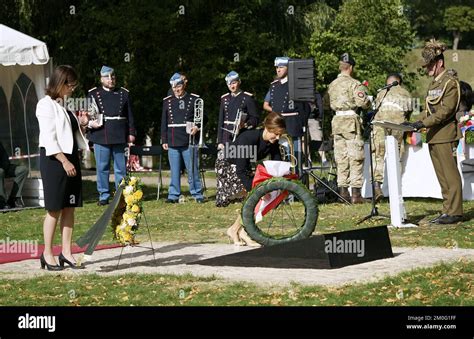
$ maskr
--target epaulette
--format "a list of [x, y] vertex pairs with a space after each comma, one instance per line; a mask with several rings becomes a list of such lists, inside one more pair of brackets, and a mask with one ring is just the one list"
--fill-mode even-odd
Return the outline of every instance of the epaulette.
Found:
[[192, 93], [191, 94], [191, 95], [197, 97], [201, 97], [199, 95]]
[[91, 88], [91, 89], [87, 91], [90, 92], [94, 90], [98, 88], [97, 87], [93, 87], [95, 88]]
[[225, 93], [227, 94], [224, 94], [220, 97], [223, 98], [227, 96], [231, 94], [229, 93]]
[[253, 96], [253, 93], [248, 92], [244, 91], [244, 94], [246, 94], [250, 96]]
[[450, 80], [459, 81], [458, 77], [456, 75], [449, 73], [446, 74], [446, 75]]
[[164, 98], [163, 97], [163, 101], [173, 96], [174, 95], [170, 95]]
[[124, 90], [127, 92], [129, 92], [129, 90], [123, 87], [120, 88]]
[[271, 84], [275, 84], [274, 83], [279, 81], [279, 79], [277, 79], [273, 81], [272, 80]]

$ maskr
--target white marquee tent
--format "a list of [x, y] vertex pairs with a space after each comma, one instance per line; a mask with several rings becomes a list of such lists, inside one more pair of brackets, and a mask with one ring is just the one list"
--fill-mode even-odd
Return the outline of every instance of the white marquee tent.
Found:
[[46, 80], [50, 73], [50, 60], [47, 47], [45, 43], [4, 25], [0, 24], [0, 141], [10, 155], [19, 158], [29, 166], [30, 172], [38, 169], [38, 145], [39, 129], [35, 114], [36, 104], [44, 95]]

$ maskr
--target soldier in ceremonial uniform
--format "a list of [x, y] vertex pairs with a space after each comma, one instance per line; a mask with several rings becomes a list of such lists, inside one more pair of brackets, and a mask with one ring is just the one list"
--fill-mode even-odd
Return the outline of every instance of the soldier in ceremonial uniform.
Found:
[[[412, 103], [410, 94], [402, 85], [402, 79], [401, 75], [397, 73], [393, 73], [388, 75], [386, 79], [386, 85], [391, 85], [395, 80], [399, 84], [390, 88], [380, 91], [376, 98], [376, 106], [380, 108], [372, 121], [385, 121], [400, 124], [407, 120], [412, 111]], [[400, 158], [404, 152], [403, 132], [398, 130], [393, 130], [389, 131], [379, 126], [374, 126], [372, 139], [373, 145], [373, 154], [375, 197], [376, 201], [380, 200], [383, 196], [381, 187], [384, 177], [385, 145], [385, 137], [387, 132], [391, 135], [395, 137], [398, 142], [400, 151]]]
[[[233, 142], [235, 136], [232, 133], [236, 124], [240, 124], [236, 131], [238, 135], [242, 130], [255, 128], [259, 122], [259, 114], [257, 111], [257, 107], [252, 93], [245, 92], [240, 89], [241, 81], [238, 73], [232, 71], [224, 77], [230, 92], [227, 93], [221, 96], [221, 100], [219, 113], [218, 134], [218, 149], [223, 149], [225, 144]], [[241, 113], [240, 121], [236, 121], [239, 109]]]
[[289, 99], [288, 74], [288, 69], [289, 57], [277, 57], [274, 64], [275, 66], [278, 79], [271, 83], [269, 91], [265, 97], [264, 110], [269, 111], [273, 111], [281, 114], [285, 120], [287, 134], [293, 139], [293, 148], [297, 162], [297, 172], [301, 174], [302, 164], [302, 152], [301, 137], [303, 136], [305, 127], [311, 110], [309, 104], [305, 102], [295, 102]]
[[433, 165], [442, 190], [443, 202], [442, 214], [430, 222], [436, 224], [454, 224], [463, 220], [462, 192], [462, 185], [455, 154], [458, 142], [462, 136], [456, 120], [456, 114], [460, 102], [461, 94], [459, 81], [445, 69], [444, 53], [447, 46], [433, 39], [427, 43], [422, 51], [423, 63], [427, 73], [433, 80], [429, 86], [425, 104], [425, 119], [412, 123], [405, 123], [416, 129], [427, 128], [427, 141]]
[[[181, 168], [181, 159], [183, 159], [188, 173], [188, 181], [191, 194], [198, 204], [204, 202], [199, 174], [197, 145], [199, 138], [199, 133], [201, 126], [194, 126], [187, 132], [187, 128], [194, 120], [194, 114], [195, 102], [199, 95], [186, 93], [186, 85], [182, 77], [179, 73], [175, 73], [170, 80], [173, 91], [173, 95], [169, 95], [163, 99], [163, 106], [161, 124], [161, 139], [163, 149], [168, 151], [168, 155], [171, 173], [171, 180], [168, 195], [167, 203], [177, 203], [181, 194], [180, 180]], [[190, 145], [190, 139], [195, 139], [195, 145]], [[191, 157], [194, 152], [194, 161], [191, 161]], [[191, 163], [194, 163], [194, 171], [191, 167]], [[195, 147], [195, 152], [192, 151], [191, 147]], [[190, 138], [191, 134], [195, 138]], [[204, 124], [206, 123], [204, 115]]]
[[365, 86], [351, 76], [356, 63], [354, 59], [346, 52], [341, 57], [339, 63], [340, 74], [329, 86], [328, 91], [329, 101], [331, 109], [336, 112], [332, 120], [332, 131], [334, 138], [334, 154], [337, 167], [337, 180], [341, 196], [348, 200], [349, 196], [348, 186], [352, 187], [352, 203], [364, 203], [361, 194], [361, 190], [363, 183], [364, 143], [362, 136], [362, 122], [358, 112], [358, 108], [365, 109], [370, 108], [370, 101], [367, 94]]
[[94, 152], [96, 161], [97, 175], [97, 188], [99, 195], [98, 205], [107, 205], [110, 197], [109, 184], [110, 158], [112, 157], [114, 164], [115, 188], [117, 189], [123, 178], [126, 174], [126, 166], [125, 151], [127, 144], [135, 142], [135, 130], [130, 98], [128, 90], [122, 87], [116, 88], [116, 80], [114, 69], [107, 66], [103, 66], [100, 73], [101, 87], [96, 87], [89, 90], [88, 99], [94, 102], [94, 106], [98, 113], [103, 115], [102, 121], [94, 120], [89, 121], [88, 139], [94, 143]]

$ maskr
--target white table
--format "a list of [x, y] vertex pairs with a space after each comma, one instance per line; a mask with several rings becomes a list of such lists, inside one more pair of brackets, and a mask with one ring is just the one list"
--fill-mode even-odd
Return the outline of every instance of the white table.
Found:
[[[405, 145], [405, 152], [402, 158], [402, 193], [403, 197], [419, 197], [442, 198], [440, 185], [437, 179], [429, 153], [428, 144], [424, 143], [420, 146]], [[458, 156], [458, 168], [460, 172], [463, 184], [463, 200], [474, 200], [474, 173], [461, 173], [461, 162], [466, 159], [474, 159], [474, 145], [466, 145], [465, 153]], [[363, 197], [371, 197], [370, 171], [369, 154], [369, 145], [365, 143], [364, 181], [362, 192]], [[384, 182], [382, 187], [384, 195], [388, 197], [387, 176], [385, 169]]]

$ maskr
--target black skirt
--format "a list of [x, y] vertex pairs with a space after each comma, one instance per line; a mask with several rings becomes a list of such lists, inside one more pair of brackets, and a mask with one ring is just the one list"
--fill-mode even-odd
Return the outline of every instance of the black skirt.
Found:
[[40, 150], [40, 170], [43, 183], [44, 198], [45, 204], [45, 209], [49, 211], [59, 211], [66, 207], [82, 207], [82, 179], [79, 155], [77, 150], [73, 151], [73, 154], [64, 154], [67, 158], [74, 166], [76, 170], [76, 177], [68, 177], [60, 161], [55, 158], [55, 156], [46, 156], [45, 148], [41, 147]]

